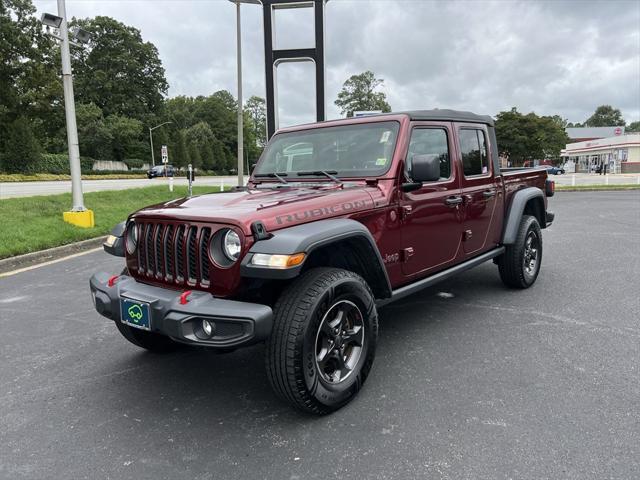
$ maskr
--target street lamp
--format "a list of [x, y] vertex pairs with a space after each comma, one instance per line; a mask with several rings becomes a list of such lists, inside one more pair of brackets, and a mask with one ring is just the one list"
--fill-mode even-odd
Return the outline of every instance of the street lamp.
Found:
[[237, 88], [238, 92], [237, 131], [238, 142], [237, 151], [238, 177], [238, 186], [244, 186], [243, 172], [244, 168], [243, 137], [243, 108], [242, 85], [242, 66], [241, 43], [241, 3], [254, 4], [261, 5], [261, 0], [228, 0], [236, 5], [236, 22], [237, 44]]
[[[41, 21], [46, 27], [48, 34], [50, 28], [59, 29], [59, 35], [53, 33], [49, 34], [59, 40], [61, 49], [62, 71], [67, 136], [72, 187], [72, 211], [63, 212], [64, 221], [81, 227], [90, 228], [95, 225], [93, 211], [87, 209], [84, 205], [81, 178], [81, 170], [77, 129], [69, 44], [80, 46], [76, 43], [70, 41], [66, 14], [65, 0], [57, 0], [58, 16], [48, 13], [42, 14]], [[73, 39], [83, 43], [88, 43], [91, 37], [89, 33], [81, 29], [76, 29], [73, 33]]]
[[152, 131], [156, 129], [165, 125], [173, 123], [174, 122], [168, 121], [153, 127], [148, 127], [149, 129], [150, 143], [151, 149], [152, 163], [152, 167], [154, 167], [155, 166], [154, 151], [152, 133]]

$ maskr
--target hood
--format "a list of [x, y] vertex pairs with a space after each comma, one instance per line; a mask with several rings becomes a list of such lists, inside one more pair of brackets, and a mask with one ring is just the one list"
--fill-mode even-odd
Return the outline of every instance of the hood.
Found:
[[250, 234], [250, 224], [257, 220], [261, 220], [269, 232], [302, 223], [349, 214], [355, 212], [374, 208], [374, 199], [379, 197], [379, 187], [359, 184], [302, 187], [298, 185], [289, 187], [250, 189], [233, 192], [210, 194], [179, 199], [145, 208], [135, 213], [134, 217], [168, 218], [185, 221], [234, 224], [241, 227], [246, 233]]

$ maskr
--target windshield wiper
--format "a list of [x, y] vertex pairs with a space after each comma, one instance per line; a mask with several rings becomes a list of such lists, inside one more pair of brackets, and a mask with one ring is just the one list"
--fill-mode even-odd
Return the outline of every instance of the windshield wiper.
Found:
[[314, 176], [323, 175], [337, 183], [341, 185], [343, 182], [337, 177], [333, 175], [339, 173], [334, 170], [324, 171], [326, 170], [317, 170], [315, 171], [307, 171], [297, 172], [297, 176]]
[[263, 177], [274, 178], [278, 179], [281, 183], [285, 184], [289, 184], [288, 183], [284, 178], [281, 177], [285, 176], [289, 175], [288, 174], [284, 172], [280, 172], [278, 173], [272, 173], [254, 174], [254, 177]]

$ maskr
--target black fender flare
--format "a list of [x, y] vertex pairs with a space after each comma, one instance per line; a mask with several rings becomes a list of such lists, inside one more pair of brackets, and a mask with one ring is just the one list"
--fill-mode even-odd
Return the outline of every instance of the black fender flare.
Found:
[[[375, 241], [369, 230], [361, 223], [351, 219], [328, 219], [286, 228], [273, 232], [269, 238], [255, 242], [244, 257], [241, 266], [241, 275], [245, 277], [286, 280], [298, 276], [302, 270], [306, 261], [315, 250], [340, 242], [352, 242], [367, 258], [367, 279], [376, 298], [385, 298], [390, 297], [392, 289], [383, 260]], [[295, 267], [283, 269], [277, 269], [252, 265], [251, 260], [256, 253], [290, 255], [298, 253], [306, 253], [305, 262]]]
[[124, 221], [119, 223], [112, 229], [110, 234], [106, 240], [103, 244], [103, 248], [105, 252], [111, 255], [121, 257], [125, 257], [125, 252], [124, 235], [126, 228], [126, 222]]
[[529, 201], [539, 198], [542, 203], [542, 209], [540, 221], [542, 229], [546, 227], [544, 204], [544, 195], [541, 189], [536, 187], [526, 187], [514, 193], [506, 217], [502, 240], [502, 244], [507, 245], [515, 243], [518, 228], [526, 206]]

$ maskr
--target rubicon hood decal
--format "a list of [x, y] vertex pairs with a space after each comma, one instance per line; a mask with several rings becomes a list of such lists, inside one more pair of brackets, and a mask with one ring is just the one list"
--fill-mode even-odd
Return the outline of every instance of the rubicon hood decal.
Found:
[[375, 207], [372, 195], [376, 191], [375, 187], [357, 184], [349, 186], [297, 187], [270, 189], [258, 189], [216, 194], [211, 194], [177, 200], [145, 208], [136, 213], [136, 217], [170, 218], [179, 221], [187, 221], [237, 224], [250, 234], [250, 224], [257, 220], [263, 222], [268, 231], [326, 218], [346, 215]]

